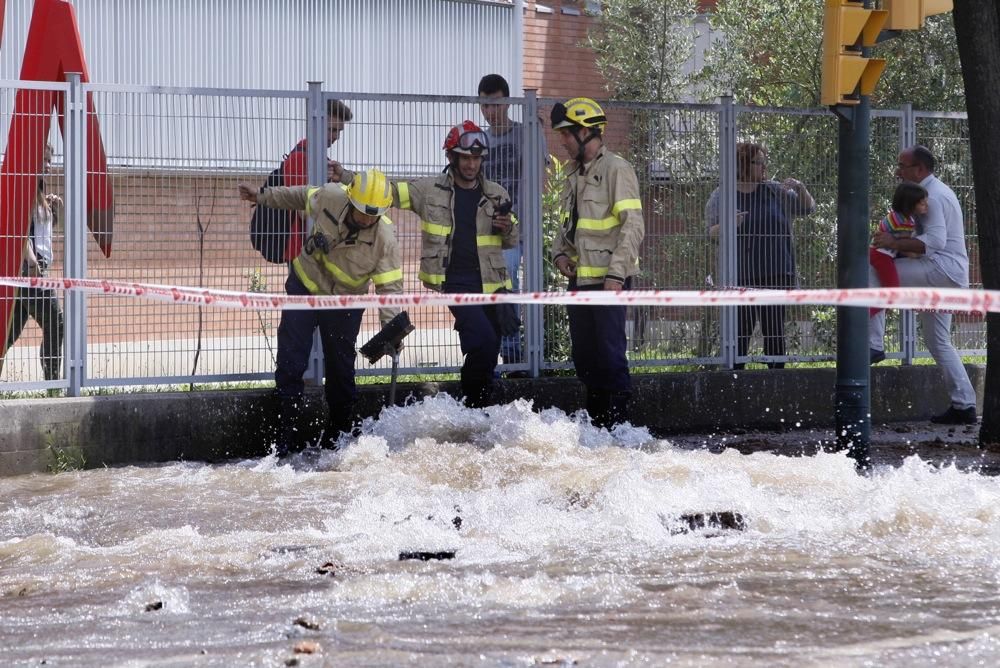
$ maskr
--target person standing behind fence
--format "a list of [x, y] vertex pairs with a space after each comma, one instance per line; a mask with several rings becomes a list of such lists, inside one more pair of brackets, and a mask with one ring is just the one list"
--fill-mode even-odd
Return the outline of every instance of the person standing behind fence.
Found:
[[[894, 260], [901, 287], [969, 288], [969, 263], [965, 242], [963, 216], [960, 204], [953, 190], [934, 175], [936, 159], [927, 147], [917, 145], [899, 152], [896, 174], [898, 179], [917, 183], [927, 191], [927, 213], [916, 220], [917, 235], [911, 238], [896, 238], [890, 233], [879, 229], [873, 237], [872, 246], [899, 252], [905, 256]], [[951, 313], [920, 310], [918, 317], [924, 342], [942, 372], [951, 403], [947, 410], [932, 418], [932, 422], [943, 424], [973, 424], [977, 422], [975, 392], [963, 363], [951, 339]], [[884, 360], [885, 312], [870, 317], [870, 360], [873, 364]], [[877, 273], [870, 271], [870, 283], [874, 288], [881, 285]]]
[[[479, 104], [481, 112], [490, 125], [486, 131], [490, 144], [489, 153], [482, 167], [487, 178], [496, 182], [507, 190], [512, 202], [514, 215], [521, 225], [518, 246], [503, 251], [513, 291], [520, 292], [520, 268], [527, 229], [521, 199], [523, 189], [524, 165], [522, 151], [524, 136], [524, 125], [520, 122], [512, 120], [509, 115], [509, 104], [484, 101]], [[478, 95], [482, 98], [501, 98], [510, 97], [509, 83], [500, 74], [489, 74], [481, 78], [478, 87]], [[519, 363], [524, 361], [520, 333], [514, 336], [504, 337], [501, 342], [501, 355], [505, 363]], [[543, 133], [538, 132], [538, 146], [540, 150], [542, 175], [547, 158], [547, 149]], [[509, 375], [521, 374], [525, 372], [515, 372]]]
[[[603, 290], [617, 292], [630, 287], [632, 277], [637, 273], [639, 250], [645, 231], [637, 175], [630, 164], [604, 146], [603, 133], [607, 120], [603, 109], [592, 99], [579, 97], [554, 105], [551, 114], [552, 129], [559, 131], [561, 145], [576, 164], [567, 171], [560, 197], [560, 208], [565, 218], [551, 249], [553, 263], [569, 281], [569, 290]], [[586, 408], [595, 426], [609, 428], [628, 421], [628, 401], [631, 395], [631, 382], [626, 354], [625, 305], [617, 306], [567, 306], [573, 362], [578, 376], [587, 389]]]
[[[737, 196], [736, 238], [737, 244], [737, 285], [744, 287], [779, 289], [793, 288], [797, 283], [792, 220], [815, 212], [815, 201], [803, 183], [795, 178], [786, 178], [780, 183], [767, 179], [767, 151], [758, 143], [739, 143], [736, 148]], [[786, 355], [785, 332], [785, 307], [781, 305], [753, 306], [738, 306], [738, 328], [737, 355], [745, 358], [757, 321], [760, 325], [765, 356], [781, 356]], [[719, 188], [710, 195], [705, 212], [706, 222], [710, 236], [717, 238], [720, 232]], [[768, 368], [784, 368], [784, 362], [767, 362]], [[742, 369], [746, 365], [740, 361], [733, 368]]]
[[[271, 207], [299, 210], [314, 218], [315, 224], [300, 253], [293, 261], [285, 284], [288, 295], [357, 295], [367, 293], [369, 284], [374, 283], [377, 294], [395, 294], [403, 291], [403, 277], [397, 242], [389, 220], [384, 215], [392, 201], [391, 186], [382, 171], [371, 169], [352, 175], [351, 185], [329, 184], [322, 187], [267, 187], [260, 194], [242, 183], [238, 188], [242, 199]], [[279, 406], [279, 431], [275, 454], [285, 456], [303, 445], [298, 428], [304, 390], [303, 376], [307, 370], [315, 328], [319, 328], [323, 347], [328, 418], [321, 442], [322, 447], [334, 448], [341, 433], [351, 431], [356, 418], [355, 347], [364, 309], [312, 310], [283, 310], [278, 330], [278, 347], [275, 377]], [[400, 311], [395, 308], [379, 309], [383, 326]]]
[[[61, 369], [64, 328], [63, 314], [58, 299], [53, 290], [42, 288], [19, 288], [16, 292], [15, 300], [4, 357], [20, 336], [29, 318], [33, 318], [42, 330], [42, 343], [40, 349], [40, 359], [44, 380], [58, 380], [61, 375]], [[58, 195], [45, 193], [45, 180], [39, 177], [28, 234], [23, 249], [22, 276], [33, 277], [45, 277], [53, 261], [53, 229], [63, 210], [63, 201]], [[52, 146], [46, 145], [43, 161], [43, 173], [47, 173], [53, 151]]]
[[[308, 182], [308, 165], [307, 140], [303, 137], [285, 157], [282, 164], [282, 185], [286, 187], [306, 186]], [[353, 114], [350, 108], [340, 100], [331, 99], [327, 101], [327, 128], [326, 145], [328, 150], [340, 137], [346, 124], [352, 120]], [[284, 256], [290, 260], [295, 258], [300, 254], [305, 233], [305, 222], [297, 215], [293, 215], [291, 228]], [[328, 182], [340, 182], [344, 170], [338, 161], [327, 159], [328, 168], [327, 177]]]
[[[394, 206], [414, 211], [421, 219], [422, 242], [419, 278], [428, 289], [448, 293], [491, 293], [510, 290], [512, 286], [502, 250], [514, 248], [518, 245], [518, 227], [510, 214], [510, 200], [506, 189], [483, 176], [483, 162], [490, 149], [488, 137], [474, 122], [467, 120], [448, 131], [443, 145], [448, 163], [442, 175], [396, 184]], [[449, 306], [455, 320], [454, 329], [458, 332], [464, 360], [461, 370], [461, 387], [466, 407], [479, 408], [489, 405], [502, 336], [516, 334], [519, 326], [516, 309], [511, 306], [476, 306]]]

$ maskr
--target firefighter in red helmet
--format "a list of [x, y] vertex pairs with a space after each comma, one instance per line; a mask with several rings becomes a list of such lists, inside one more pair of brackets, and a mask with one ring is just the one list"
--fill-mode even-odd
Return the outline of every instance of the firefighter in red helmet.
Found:
[[[467, 120], [447, 131], [444, 143], [447, 165], [442, 175], [396, 184], [394, 206], [415, 211], [421, 217], [422, 247], [419, 278], [428, 289], [450, 293], [491, 293], [510, 290], [511, 284], [502, 250], [518, 245], [518, 222], [510, 213], [511, 200], [504, 188], [483, 176], [482, 163], [489, 150], [488, 136], [472, 121]], [[464, 357], [461, 373], [461, 386], [467, 407], [483, 407], [489, 404], [495, 370], [498, 360], [501, 336], [517, 332], [519, 325], [517, 311], [512, 305], [494, 306], [451, 306]]]

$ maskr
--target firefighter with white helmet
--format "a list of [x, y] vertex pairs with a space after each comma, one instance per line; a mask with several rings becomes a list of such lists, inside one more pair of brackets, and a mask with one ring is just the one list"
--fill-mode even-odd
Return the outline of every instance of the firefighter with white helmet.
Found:
[[[329, 183], [321, 187], [308, 186], [263, 188], [259, 193], [242, 184], [239, 188], [241, 198], [265, 206], [303, 211], [314, 220], [314, 225], [289, 273], [285, 289], [289, 295], [358, 295], [367, 293], [371, 283], [378, 294], [402, 293], [403, 277], [398, 246], [390, 221], [385, 215], [392, 202], [391, 185], [384, 173], [374, 168], [362, 172], [350, 173], [350, 184]], [[278, 350], [275, 376], [279, 407], [280, 431], [276, 445], [277, 455], [283, 456], [301, 447], [298, 424], [304, 389], [303, 376], [307, 369], [315, 328], [319, 328], [323, 347], [325, 367], [325, 392], [328, 408], [328, 418], [322, 441], [323, 447], [334, 447], [341, 432], [351, 432], [355, 418], [355, 347], [364, 309], [341, 309], [337, 310], [283, 310], [278, 330]], [[380, 319], [385, 325], [399, 309], [380, 309]]]
[[[636, 173], [629, 163], [605, 147], [603, 133], [608, 119], [599, 104], [590, 98], [578, 97], [555, 105], [551, 113], [552, 128], [559, 132], [561, 144], [574, 163], [566, 174], [560, 199], [563, 222], [552, 246], [552, 259], [558, 270], [568, 278], [570, 290], [599, 290], [620, 291], [630, 287], [632, 277], [637, 273], [639, 252], [644, 233], [641, 199]], [[608, 428], [628, 420], [627, 404], [631, 394], [631, 383], [626, 356], [625, 305], [604, 307], [568, 306], [573, 361], [578, 375], [587, 390], [586, 408], [596, 426]]]

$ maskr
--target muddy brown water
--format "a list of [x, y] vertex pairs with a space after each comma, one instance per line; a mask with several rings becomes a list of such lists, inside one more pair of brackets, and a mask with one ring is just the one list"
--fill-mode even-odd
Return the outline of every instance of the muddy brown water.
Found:
[[[7, 665], [137, 666], [422, 665], [497, 666], [765, 665], [769, 666], [996, 665], [1000, 657], [1000, 483], [959, 432], [947, 443], [933, 462], [915, 456], [928, 447], [902, 433], [868, 477], [859, 476], [847, 456], [774, 436], [768, 452], [751, 434], [658, 439], [628, 426], [608, 435], [556, 410], [536, 413], [524, 402], [473, 412], [442, 396], [387, 412], [338, 452], [308, 452], [280, 462], [271, 457], [220, 464], [182, 463], [0, 478], [0, 663]], [[743, 531], [685, 525], [685, 514], [737, 512], [745, 524]], [[454, 553], [454, 559], [399, 560], [400, 552]]]

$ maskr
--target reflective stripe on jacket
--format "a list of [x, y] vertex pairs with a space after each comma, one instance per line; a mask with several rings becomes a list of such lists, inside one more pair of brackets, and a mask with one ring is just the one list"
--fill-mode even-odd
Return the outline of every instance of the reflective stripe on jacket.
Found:
[[[631, 164], [603, 146], [583, 174], [579, 165], [567, 174], [560, 201], [564, 222], [553, 244], [551, 254], [554, 261], [560, 256], [566, 256], [576, 263], [577, 285], [602, 284], [606, 277], [623, 282], [628, 277], [637, 273], [640, 246], [644, 235], [644, 225], [638, 181]], [[578, 216], [574, 230], [572, 215], [575, 204]]]
[[[441, 292], [451, 255], [454, 224], [454, 185], [450, 170], [439, 176], [394, 184], [394, 206], [414, 211], [421, 219], [422, 246], [419, 278], [428, 289]], [[512, 287], [502, 249], [517, 247], [518, 242], [518, 226], [517, 219], [505, 235], [493, 234], [492, 219], [496, 207], [509, 199], [507, 192], [498, 184], [480, 177], [483, 195], [478, 207], [476, 219], [476, 238], [483, 293], [489, 294], [506, 287], [508, 291]]]
[[[375, 226], [352, 232], [344, 222], [351, 208], [345, 185], [331, 183], [321, 187], [310, 186], [265, 188], [257, 199], [258, 203], [270, 207], [303, 210], [314, 219], [314, 226], [299, 256], [292, 262], [293, 270], [312, 295], [358, 295], [368, 293], [369, 282], [373, 283], [377, 294], [395, 294], [403, 292], [403, 276], [397, 242], [389, 219], [384, 215]], [[379, 313], [383, 324], [399, 313], [399, 308], [382, 308]]]

